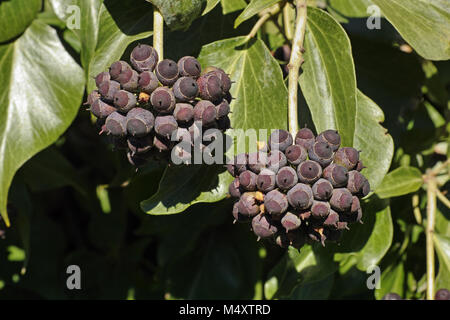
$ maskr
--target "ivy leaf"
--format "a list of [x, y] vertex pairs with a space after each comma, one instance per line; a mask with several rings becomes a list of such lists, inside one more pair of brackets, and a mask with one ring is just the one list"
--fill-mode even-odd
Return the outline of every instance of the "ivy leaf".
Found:
[[2, 1], [0, 5], [0, 43], [10, 40], [24, 32], [29, 25], [33, 22], [41, 8], [42, 4], [42, 0], [11, 0], [9, 1]]
[[8, 190], [15, 172], [19, 169], [22, 164], [34, 155], [56, 141], [72, 122], [75, 117], [81, 102], [84, 84], [82, 70], [65, 50], [59, 39], [55, 30], [41, 22], [35, 21], [19, 39], [12, 43], [0, 46], [0, 55], [2, 59], [0, 63], [0, 99], [3, 110], [0, 114], [0, 164], [0, 211], [7, 225], [9, 224], [6, 208]]
[[407, 1], [401, 0], [372, 0], [373, 3], [379, 6], [383, 14], [394, 26], [404, 38], [420, 55], [426, 59], [433, 60], [446, 60], [450, 59], [450, 14], [448, 1], [444, 0], [422, 1], [424, 0], [411, 0]]
[[418, 168], [412, 167], [403, 166], [394, 170], [385, 176], [382, 182], [375, 191], [380, 198], [384, 198], [395, 197], [403, 195], [417, 191], [421, 187], [423, 183], [422, 174]]
[[380, 300], [388, 293], [396, 293], [402, 297], [404, 296], [405, 278], [406, 278], [405, 273], [405, 267], [403, 261], [396, 262], [392, 263], [382, 272], [380, 280], [380, 289], [375, 289], [375, 295], [376, 299]]
[[270, 7], [275, 4], [281, 1], [279, 0], [252, 0], [247, 6], [244, 10], [237, 18], [235, 21], [234, 27], [236, 28], [243, 22], [249, 19], [263, 10]]
[[327, 13], [319, 9], [308, 7], [308, 13], [307, 30], [305, 36], [305, 52], [304, 57], [305, 61], [302, 66], [303, 72], [299, 80], [303, 94], [309, 107], [316, 128], [318, 132], [330, 129], [338, 130], [342, 138], [342, 146], [352, 146], [355, 129], [357, 93], [355, 71], [349, 38], [340, 24]]
[[354, 147], [358, 150], [362, 150], [360, 157], [366, 167], [362, 172], [369, 181], [372, 189], [374, 189], [380, 184], [390, 167], [394, 150], [394, 144], [391, 135], [387, 134], [387, 130], [379, 124], [384, 121], [384, 114], [380, 107], [358, 90], [357, 99], [357, 103], [356, 126], [354, 136]]
[[225, 198], [228, 191], [228, 186], [231, 182], [232, 178], [229, 173], [225, 171], [219, 166], [210, 165], [184, 166], [178, 166], [168, 167], [162, 176], [157, 193], [150, 198], [141, 202], [141, 206], [142, 210], [149, 214], [158, 215], [163, 215], [180, 213], [190, 206], [196, 203], [209, 202], [217, 202]]
[[450, 288], [450, 238], [434, 233], [434, 239], [435, 247], [439, 260], [439, 272], [435, 282], [435, 286], [436, 290], [443, 288]]
[[202, 15], [205, 15], [211, 11], [219, 4], [220, 0], [207, 0], [207, 4], [205, 8], [202, 13]]
[[247, 3], [243, 0], [221, 0], [222, 10], [224, 15], [232, 12], [240, 10], [246, 7], [247, 5]]
[[203, 4], [206, 0], [186, 0], [182, 1], [176, 0], [146, 0], [148, 1], [157, 7], [163, 16], [164, 20], [167, 25], [172, 31], [182, 29], [187, 29], [195, 19], [201, 15], [202, 11]]
[[340, 15], [347, 17], [356, 18], [361, 18], [369, 16], [367, 9], [369, 6], [374, 4], [369, 0], [328, 0], [328, 4], [327, 9], [335, 12]]

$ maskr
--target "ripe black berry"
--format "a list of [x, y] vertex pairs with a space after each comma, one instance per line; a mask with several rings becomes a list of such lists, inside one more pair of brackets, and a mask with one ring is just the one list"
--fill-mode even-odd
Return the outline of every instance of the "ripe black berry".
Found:
[[308, 160], [303, 162], [298, 166], [297, 171], [298, 177], [301, 182], [311, 184], [318, 180], [321, 177], [322, 173], [322, 169], [320, 165], [316, 162], [314, 161]]
[[306, 160], [307, 156], [307, 152], [306, 149], [299, 145], [295, 144], [290, 146], [285, 150], [285, 154], [288, 162], [293, 165], [297, 165]]
[[146, 45], [139, 45], [135, 47], [131, 53], [130, 60], [133, 66], [136, 70], [140, 72], [147, 71], [153, 71], [158, 61], [158, 54], [154, 48], [150, 46]]
[[100, 99], [96, 99], [92, 104], [90, 108], [91, 113], [95, 116], [100, 119], [103, 119], [107, 117], [112, 113], [116, 111], [116, 108], [108, 104]]
[[172, 60], [168, 59], [164, 59], [157, 64], [155, 69], [155, 73], [160, 82], [164, 85], [168, 86], [172, 86], [177, 80], [179, 76], [179, 73], [177, 64]]
[[136, 96], [132, 93], [129, 92], [125, 90], [117, 90], [114, 96], [114, 104], [117, 108], [119, 112], [126, 113], [136, 106], [137, 102]]
[[242, 195], [243, 191], [241, 187], [240, 188], [239, 178], [235, 178], [231, 184], [229, 186], [229, 194], [233, 197], [238, 198]]
[[128, 112], [127, 117], [127, 132], [132, 136], [141, 137], [147, 135], [153, 129], [155, 120], [153, 114], [149, 111], [145, 109], [141, 108], [134, 108]]
[[286, 166], [287, 165], [287, 161], [286, 157], [283, 152], [282, 152], [278, 150], [272, 150], [268, 153], [267, 164], [267, 168], [271, 170], [276, 173], [277, 173], [279, 169]]
[[270, 214], [274, 216], [279, 216], [287, 210], [288, 206], [288, 201], [286, 195], [285, 195], [277, 190], [273, 190], [269, 192], [264, 196], [264, 206], [266, 211]]
[[216, 110], [215, 105], [211, 102], [206, 100], [202, 100], [198, 102], [197, 103], [194, 108], [194, 120], [197, 121], [201, 121], [203, 126], [207, 126], [212, 124], [215, 122], [216, 116]]
[[271, 150], [278, 150], [282, 152], [284, 152], [288, 147], [292, 145], [293, 141], [292, 135], [287, 131], [285, 130], [277, 129], [279, 130], [274, 130], [271, 134], [269, 140], [269, 146]]
[[108, 102], [113, 102], [115, 93], [119, 90], [120, 90], [120, 85], [121, 84], [116, 81], [103, 81], [98, 88], [98, 91], [101, 95], [104, 100]]
[[117, 80], [121, 85], [124, 90], [135, 92], [138, 88], [138, 85], [139, 75], [135, 70], [129, 69], [121, 73], [117, 79]]
[[236, 155], [231, 161], [227, 162], [227, 171], [234, 177], [238, 176], [241, 173], [247, 169], [246, 164], [247, 166], [247, 154], [244, 153]]
[[153, 72], [149, 71], [144, 71], [139, 75], [138, 84], [139, 88], [144, 92], [148, 94], [151, 94], [159, 85], [159, 81], [155, 74]]
[[258, 175], [257, 180], [257, 189], [263, 192], [268, 192], [274, 189], [276, 184], [275, 179], [275, 174], [272, 170], [266, 169], [262, 169]]
[[262, 216], [261, 214], [256, 216], [252, 219], [252, 227], [253, 231], [258, 237], [263, 238], [267, 238], [272, 236], [276, 234], [278, 230], [278, 228], [273, 224], [271, 220], [268, 216], [263, 214]]
[[228, 75], [229, 74], [226, 74], [224, 70], [220, 68], [214, 67], [208, 67], [207, 69], [206, 67], [205, 73], [210, 73], [215, 75], [220, 79], [222, 84], [222, 88], [225, 93], [228, 93], [231, 87], [231, 80]]
[[288, 201], [291, 206], [295, 208], [300, 210], [304, 210], [310, 208], [313, 202], [313, 194], [310, 186], [302, 183], [298, 183], [292, 188], [288, 191], [287, 196]]
[[332, 209], [330, 209], [327, 217], [323, 223], [323, 225], [329, 228], [336, 229], [338, 228], [339, 216], [339, 214]]
[[177, 63], [180, 75], [184, 77], [196, 77], [200, 76], [201, 72], [201, 67], [199, 62], [194, 57], [190, 56], [184, 56]]
[[197, 83], [193, 78], [187, 77], [182, 77], [177, 80], [173, 86], [173, 91], [177, 101], [182, 102], [187, 102], [193, 100], [194, 100], [198, 93], [198, 88]]
[[101, 98], [101, 96], [98, 90], [93, 90], [87, 97], [87, 101], [83, 104], [86, 105], [90, 105], [92, 106], [95, 101]]
[[327, 217], [329, 215], [330, 211], [330, 205], [328, 202], [322, 201], [318, 201], [314, 200], [311, 209], [311, 213], [314, 218], [319, 219], [323, 219]]
[[315, 137], [313, 133], [310, 129], [306, 128], [301, 128], [297, 133], [295, 139], [295, 144], [301, 145], [302, 146], [307, 150], [310, 148], [315, 141]]
[[333, 187], [331, 183], [328, 180], [321, 178], [319, 180], [315, 182], [312, 188], [313, 195], [316, 200], [320, 200], [324, 201], [328, 200], [331, 196], [332, 195]]
[[335, 188], [338, 187], [343, 187], [347, 185], [348, 179], [349, 177], [347, 169], [344, 167], [336, 164], [332, 164], [330, 165], [324, 169], [323, 174], [324, 178], [328, 180]]
[[178, 128], [178, 124], [173, 116], [169, 115], [165, 116], [157, 116], [155, 119], [155, 130], [157, 134], [168, 139], [170, 139], [172, 132]]
[[113, 135], [114, 136], [125, 136], [127, 132], [126, 125], [126, 116], [121, 115], [121, 114], [116, 111], [116, 112], [111, 113], [106, 119], [105, 126], [107, 134], [108, 133]]
[[355, 149], [351, 147], [344, 147], [336, 151], [334, 159], [334, 163], [338, 164], [344, 167], [348, 170], [353, 170], [356, 166], [358, 164], [359, 158], [359, 152]]
[[283, 190], [288, 190], [298, 183], [298, 179], [297, 174], [295, 170], [293, 168], [289, 167], [283, 167], [277, 172], [276, 177], [276, 183], [279, 188]]
[[230, 106], [227, 100], [223, 99], [220, 103], [216, 105], [217, 120], [218, 119], [219, 119], [227, 116], [230, 112]]
[[435, 296], [435, 300], [450, 300], [450, 291], [446, 289], [440, 289], [436, 292]]
[[267, 153], [263, 152], [253, 152], [255, 153], [250, 153], [248, 156], [248, 165], [249, 169], [253, 171], [255, 173], [259, 174], [263, 168], [265, 168], [268, 162]]
[[255, 197], [255, 193], [253, 192], [246, 192], [242, 194], [238, 203], [238, 207], [239, 213], [243, 214], [245, 216], [251, 217], [255, 216], [260, 212], [260, 208]]
[[318, 135], [316, 139], [316, 141], [320, 142], [324, 142], [328, 144], [329, 144], [332, 149], [332, 151], [334, 151], [338, 150], [339, 146], [340, 146], [341, 140], [340, 136], [336, 130], [326, 130]]
[[332, 149], [328, 143], [324, 142], [315, 142], [308, 151], [309, 158], [314, 161], [318, 162], [322, 167], [326, 167], [327, 166], [332, 162], [333, 158], [333, 153]]
[[301, 219], [295, 214], [291, 212], [287, 212], [283, 217], [281, 220], [281, 223], [284, 228], [288, 231], [294, 230], [299, 228], [301, 224]]
[[111, 79], [110, 73], [108, 72], [100, 72], [95, 78], [96, 86], [99, 87], [102, 82], [106, 81], [110, 81]]
[[219, 77], [213, 73], [208, 73], [201, 76], [197, 79], [197, 82], [199, 90], [199, 94], [202, 99], [211, 101], [216, 102], [220, 101], [224, 97], [224, 92], [222, 87], [222, 83]]
[[359, 172], [355, 170], [351, 170], [353, 171], [348, 172], [348, 176], [347, 189], [353, 194], [359, 194], [361, 191], [366, 180], [363, 175]]
[[350, 210], [352, 204], [353, 198], [352, 194], [345, 188], [337, 188], [339, 189], [334, 189], [330, 200], [330, 204], [333, 209], [339, 212], [344, 212]]
[[155, 89], [151, 95], [150, 100], [151, 105], [155, 108], [155, 110], [161, 113], [170, 113], [174, 110], [176, 101], [174, 94], [172, 90], [166, 87], [159, 87]]
[[167, 151], [171, 149], [172, 147], [172, 142], [168, 139], [164, 137], [158, 136], [155, 135], [153, 139], [153, 144], [155, 148], [161, 152]]
[[137, 154], [141, 154], [147, 152], [152, 148], [153, 144], [153, 137], [149, 135], [142, 137], [129, 137], [127, 141], [129, 150], [131, 151], [132, 155]]
[[256, 190], [257, 176], [256, 174], [249, 170], [244, 170], [239, 176], [239, 182], [241, 187], [248, 191], [254, 191]]
[[187, 103], [177, 103], [174, 110], [173, 115], [177, 121], [183, 123], [187, 123], [193, 119], [194, 115], [194, 109], [192, 105]]
[[132, 70], [130, 66], [127, 62], [123, 61], [116, 61], [110, 66], [109, 70], [110, 78], [113, 80], [117, 80], [121, 74], [128, 70], [130, 71]]

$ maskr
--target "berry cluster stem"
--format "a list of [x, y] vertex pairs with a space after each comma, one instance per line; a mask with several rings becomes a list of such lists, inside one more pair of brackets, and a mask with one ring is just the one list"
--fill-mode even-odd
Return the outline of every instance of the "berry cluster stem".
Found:
[[154, 22], [153, 33], [153, 46], [157, 52], [159, 57], [159, 60], [163, 60], [163, 38], [164, 20], [162, 15], [156, 6], [154, 6], [154, 14], [153, 18]]
[[434, 229], [435, 225], [436, 203], [436, 199], [437, 183], [435, 177], [430, 174], [427, 178], [427, 216], [426, 239], [426, 249], [427, 271], [427, 300], [434, 300], [434, 295], [435, 287], [434, 289], [435, 268], [434, 245]]
[[261, 27], [272, 17], [276, 15], [280, 12], [280, 6], [279, 4], [275, 4], [275, 5], [265, 10], [261, 11], [259, 15], [260, 17], [253, 27], [249, 34], [246, 37], [244, 42], [248, 42], [251, 38], [254, 38]]
[[298, 98], [298, 88], [299, 70], [304, 60], [303, 57], [304, 48], [303, 46], [306, 28], [307, 16], [307, 7], [306, 0], [296, 0], [296, 17], [294, 39], [293, 37], [291, 57], [288, 65], [289, 71], [289, 82], [288, 86], [289, 91], [288, 104], [288, 120], [290, 133], [295, 137], [298, 130], [298, 106], [297, 102]]

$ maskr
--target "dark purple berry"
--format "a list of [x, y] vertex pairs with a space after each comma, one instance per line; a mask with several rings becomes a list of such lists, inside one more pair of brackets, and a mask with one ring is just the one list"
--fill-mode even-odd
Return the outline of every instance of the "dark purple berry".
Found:
[[282, 213], [286, 212], [286, 211], [288, 207], [288, 201], [286, 195], [285, 195], [277, 190], [273, 190], [264, 195], [264, 205], [266, 212], [276, 217], [280, 216]]
[[287, 166], [282, 168], [277, 172], [276, 177], [276, 183], [279, 188], [283, 190], [288, 190], [292, 188], [293, 186], [297, 184], [298, 180], [297, 174], [295, 170], [292, 168]]
[[224, 97], [224, 92], [222, 87], [222, 83], [219, 77], [213, 73], [208, 73], [201, 76], [197, 79], [197, 82], [199, 90], [199, 94], [202, 99], [207, 100], [214, 102], [220, 101]]
[[435, 300], [450, 300], [450, 291], [444, 288], [438, 290], [435, 295]]
[[288, 162], [293, 165], [298, 165], [302, 162], [306, 160], [307, 156], [307, 152], [306, 149], [299, 145], [295, 144], [290, 146], [285, 150], [285, 154]]
[[124, 116], [117, 112], [112, 112], [106, 119], [105, 125], [106, 131], [108, 134], [112, 134], [114, 136], [125, 136], [127, 132], [126, 125], [126, 116]]
[[100, 119], [103, 119], [107, 117], [112, 113], [116, 111], [116, 108], [104, 102], [100, 99], [96, 99], [93, 103], [90, 108], [91, 113], [95, 116]]
[[321, 178], [317, 181], [316, 181], [312, 187], [313, 197], [317, 200], [327, 201], [331, 196], [332, 195], [333, 187], [331, 183], [328, 180]]
[[136, 106], [137, 102], [136, 96], [132, 93], [129, 92], [125, 90], [119, 90], [115, 93], [114, 98], [114, 104], [117, 108], [119, 112], [126, 113]]
[[329, 165], [333, 160], [333, 153], [332, 149], [328, 143], [324, 142], [315, 142], [308, 151], [309, 158], [314, 161], [318, 162], [322, 167], [325, 167]]
[[292, 135], [287, 131], [281, 129], [277, 129], [272, 132], [269, 139], [269, 146], [271, 150], [278, 150], [282, 152], [284, 152], [288, 147], [292, 145], [293, 141]]
[[314, 218], [319, 219], [323, 219], [327, 217], [330, 212], [330, 205], [328, 202], [322, 201], [318, 201], [314, 200], [311, 209], [311, 213]]
[[138, 88], [138, 85], [139, 75], [135, 70], [129, 69], [120, 74], [117, 80], [121, 85], [124, 90], [135, 92]]
[[131, 151], [132, 155], [137, 154], [141, 154], [147, 152], [152, 148], [153, 144], [153, 137], [149, 135], [142, 137], [129, 137], [127, 141], [129, 150]]
[[123, 61], [116, 61], [110, 66], [109, 70], [110, 78], [113, 80], [117, 80], [121, 74], [128, 70], [132, 70], [130, 66], [127, 62]]
[[275, 179], [275, 175], [276, 175], [272, 170], [266, 169], [262, 169], [258, 175], [257, 180], [257, 189], [263, 192], [268, 192], [274, 189], [276, 184]]
[[322, 174], [322, 168], [317, 162], [309, 160], [307, 160], [299, 164], [297, 171], [297, 172], [299, 180], [304, 183], [312, 184], [320, 178]]
[[95, 78], [96, 86], [99, 87], [102, 82], [109, 81], [111, 80], [111, 77], [109, 72], [100, 72]]
[[362, 160], [359, 160], [356, 166], [355, 170], [356, 170], [360, 172], [365, 168], [366, 168], [363, 164]]
[[103, 81], [98, 88], [98, 90], [104, 100], [108, 102], [113, 102], [114, 100], [114, 96], [117, 91], [120, 90], [120, 85], [121, 84], [116, 81]]
[[243, 153], [235, 156], [232, 160], [228, 161], [226, 167], [227, 167], [227, 171], [234, 177], [238, 176], [241, 173], [246, 170], [247, 170], [247, 163], [248, 159], [247, 158], [247, 154]]
[[295, 248], [299, 250], [300, 249], [305, 245], [306, 241], [306, 235], [303, 230], [299, 229], [297, 229], [287, 233], [287, 236], [290, 242], [290, 245]]
[[208, 67], [207, 67], [204, 73], [208, 73], [216, 75], [221, 81], [222, 83], [222, 88], [225, 93], [229, 92], [232, 83], [230, 78], [229, 78], [228, 74], [226, 74], [224, 70], [220, 68], [216, 67], [210, 67], [212, 66]]
[[316, 141], [320, 142], [324, 142], [330, 145], [331, 148], [333, 152], [339, 149], [339, 148], [341, 141], [340, 134], [339, 136], [338, 131], [334, 130], [326, 130], [318, 135], [316, 139]]
[[297, 209], [304, 210], [310, 208], [313, 202], [313, 194], [310, 186], [305, 184], [299, 183], [292, 188], [287, 192], [287, 197], [289, 204], [293, 207]]
[[229, 189], [229, 193], [232, 197], [239, 198], [242, 194], [242, 188], [240, 187], [239, 178], [235, 178], [231, 184], [230, 182]]
[[173, 91], [177, 101], [182, 102], [187, 102], [195, 99], [198, 93], [198, 88], [197, 83], [193, 78], [187, 77], [182, 77], [177, 80], [173, 86]]
[[152, 113], [145, 109], [137, 107], [129, 111], [127, 115], [127, 132], [132, 136], [141, 137], [146, 135], [151, 132], [154, 126], [155, 119]]
[[335, 164], [331, 164], [324, 169], [323, 174], [324, 178], [328, 180], [335, 188], [338, 187], [342, 187], [346, 186], [348, 181], [349, 175], [347, 170], [345, 167]]
[[286, 166], [287, 165], [287, 161], [286, 157], [283, 152], [282, 152], [278, 150], [271, 150], [268, 154], [267, 164], [267, 168], [277, 173], [279, 169]]
[[346, 186], [349, 191], [353, 194], [360, 194], [364, 184], [366, 180], [364, 176], [359, 172], [355, 170], [351, 170], [353, 171], [348, 172], [348, 181]]
[[336, 229], [338, 228], [339, 218], [339, 214], [333, 210], [331, 208], [327, 217], [323, 223], [323, 225], [329, 228]]
[[352, 194], [345, 188], [337, 188], [339, 189], [334, 189], [330, 200], [330, 204], [333, 209], [339, 212], [344, 212], [350, 210], [352, 204], [353, 198]]
[[245, 216], [252, 217], [257, 215], [260, 211], [260, 206], [259, 206], [255, 197], [255, 193], [253, 192], [246, 192], [242, 194], [238, 203], [238, 207], [239, 213], [240, 213]]
[[231, 121], [229, 117], [227, 115], [216, 120], [217, 126], [217, 128], [223, 132], [224, 132], [231, 128]]
[[201, 121], [203, 126], [207, 126], [212, 124], [215, 122], [216, 116], [216, 110], [215, 105], [211, 102], [206, 100], [202, 100], [198, 102], [197, 103], [194, 108], [194, 120], [197, 121]]
[[165, 116], [157, 116], [155, 120], [155, 130], [158, 135], [165, 137], [169, 140], [171, 136], [173, 131], [177, 130], [178, 126], [178, 124], [173, 116], [169, 115]]
[[159, 81], [155, 74], [153, 72], [149, 71], [144, 71], [139, 75], [138, 84], [139, 88], [144, 92], [148, 94], [151, 94], [155, 89], [159, 87]]
[[364, 197], [368, 195], [370, 192], [370, 185], [369, 181], [365, 178], [365, 182], [364, 180], [363, 186], [359, 194], [360, 197]]
[[101, 96], [98, 90], [93, 90], [87, 97], [87, 101], [83, 104], [86, 105], [93, 105], [94, 102], [101, 98]]
[[155, 73], [157, 77], [162, 84], [166, 86], [172, 86], [177, 80], [179, 76], [179, 73], [177, 63], [172, 60], [168, 59], [164, 59], [157, 64], [155, 69]]
[[178, 67], [180, 75], [186, 77], [196, 77], [200, 76], [201, 72], [201, 68], [200, 64], [197, 59], [191, 56], [183, 56], [178, 62]]
[[271, 220], [268, 216], [263, 214], [262, 216], [261, 214], [256, 216], [252, 219], [252, 228], [255, 235], [261, 238], [267, 238], [272, 236], [276, 234], [278, 230], [278, 228], [273, 224]]
[[239, 213], [239, 207], [238, 209], [239, 202], [235, 202], [233, 206], [232, 212], [233, 218], [234, 216], [234, 221], [233, 223], [237, 222], [241, 222], [241, 223], [245, 222], [249, 222], [250, 221], [250, 217], [242, 215], [243, 214]]
[[155, 89], [151, 95], [150, 100], [151, 104], [155, 109], [156, 110], [161, 113], [172, 113], [175, 107], [176, 101], [174, 94], [172, 90], [166, 87], [159, 87]]
[[344, 167], [349, 171], [354, 169], [358, 163], [359, 159], [359, 152], [355, 149], [351, 147], [345, 147], [336, 151], [334, 158], [334, 163], [338, 164]]
[[133, 66], [136, 70], [140, 72], [147, 71], [153, 71], [158, 61], [158, 54], [154, 48], [150, 46], [146, 45], [140, 45], [136, 46], [131, 53], [130, 60]]
[[313, 133], [310, 129], [306, 128], [301, 128], [297, 133], [295, 139], [295, 144], [296, 144], [303, 146], [307, 151], [312, 146], [315, 141], [315, 137]]
[[299, 228], [301, 224], [301, 219], [295, 214], [291, 212], [287, 212], [283, 217], [281, 220], [281, 223], [284, 228], [288, 231], [294, 230]]
[[254, 191], [256, 190], [257, 176], [256, 174], [249, 170], [244, 170], [239, 176], [239, 182], [241, 187], [248, 191]]
[[220, 103], [216, 105], [217, 120], [218, 119], [219, 119], [227, 116], [230, 112], [230, 106], [227, 100], [223, 99]]
[[265, 168], [268, 162], [267, 153], [263, 152], [253, 152], [255, 153], [250, 153], [248, 156], [248, 165], [249, 169], [253, 171], [255, 173], [259, 174], [263, 168]]
[[157, 150], [158, 150], [161, 152], [167, 151], [171, 149], [173, 143], [168, 139], [164, 137], [156, 136], [154, 136], [153, 140], [153, 144]]
[[186, 123], [192, 120], [194, 116], [194, 110], [193, 106], [187, 103], [177, 103], [174, 110], [173, 115], [177, 121], [182, 123]]

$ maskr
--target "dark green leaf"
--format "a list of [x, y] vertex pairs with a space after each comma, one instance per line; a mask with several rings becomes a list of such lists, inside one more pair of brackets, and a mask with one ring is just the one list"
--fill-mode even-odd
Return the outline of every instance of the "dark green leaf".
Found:
[[240, 10], [246, 7], [247, 5], [247, 3], [243, 0], [221, 0], [222, 10], [224, 15], [232, 12]]
[[405, 0], [372, 0], [372, 2], [380, 7], [383, 14], [396, 28], [399, 32], [417, 51], [423, 57], [430, 60], [445, 60], [450, 59], [450, 14], [449, 5], [447, 0], [435, 0], [431, 1], [415, 0], [403, 1]]
[[281, 1], [279, 0], [252, 0], [247, 6], [245, 9], [238, 17], [235, 21], [235, 28], [237, 27], [243, 22], [249, 19], [263, 10]]
[[304, 56], [305, 62], [302, 67], [303, 72], [299, 79], [302, 91], [311, 112], [313, 121], [318, 132], [334, 128], [341, 134], [343, 146], [352, 146], [355, 131], [356, 109], [356, 102], [357, 98], [355, 70], [352, 55], [350, 42], [343, 28], [329, 14], [322, 10], [314, 8], [308, 8], [308, 21], [305, 39], [305, 47], [306, 51]]
[[391, 293], [395, 293], [403, 297], [404, 295], [404, 289], [406, 277], [404, 263], [401, 261], [396, 261], [391, 264], [382, 272], [380, 280], [380, 289], [375, 289], [375, 297], [379, 300], [383, 298], [386, 294]]
[[11, 44], [0, 46], [0, 55], [2, 59], [0, 63], [0, 100], [4, 109], [0, 116], [0, 130], [2, 138], [0, 144], [0, 212], [7, 223], [6, 202], [8, 190], [14, 174], [23, 163], [35, 154], [55, 141], [68, 128], [75, 116], [81, 103], [84, 82], [81, 69], [63, 47], [55, 31], [51, 27], [39, 22], [34, 22], [18, 40]]
[[0, 44], [18, 36], [25, 31], [35, 18], [38, 13], [41, 9], [42, 4], [42, 0], [12, 0], [8, 1], [2, 1], [0, 5]]
[[423, 184], [422, 174], [418, 168], [412, 167], [405, 167], [403, 166], [394, 170], [385, 176], [381, 184], [377, 187], [375, 191], [380, 198], [386, 198], [399, 196], [414, 192], [418, 190]]
[[186, 0], [182, 1], [176, 0], [146, 0], [158, 7], [164, 18], [164, 20], [168, 27], [172, 30], [187, 29], [191, 24], [194, 20], [200, 16], [202, 12], [202, 8], [205, 0]]
[[220, 0], [207, 0], [207, 4], [202, 14], [203, 15], [207, 14], [208, 13], [212, 10], [219, 4]]

